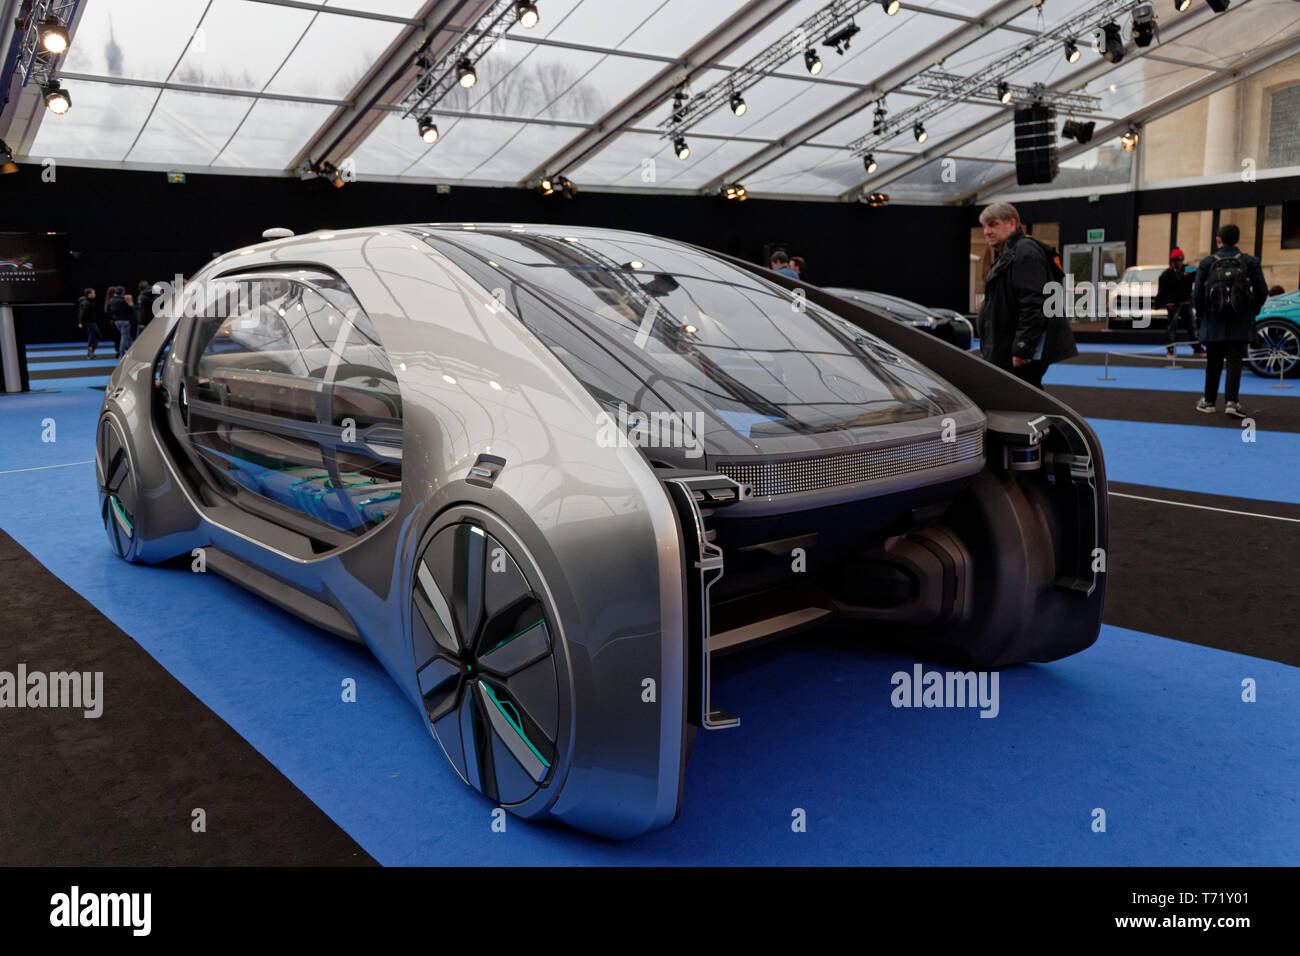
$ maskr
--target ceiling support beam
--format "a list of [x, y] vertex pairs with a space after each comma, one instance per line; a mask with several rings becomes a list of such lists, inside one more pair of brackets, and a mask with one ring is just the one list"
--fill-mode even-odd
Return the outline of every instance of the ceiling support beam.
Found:
[[720, 60], [794, 4], [798, 0], [754, 0], [697, 43], [673, 64], [669, 65], [603, 116], [591, 130], [576, 138], [531, 171], [520, 184], [526, 186], [545, 176], [568, 174], [595, 155], [616, 138], [618, 134], [656, 108], [665, 104], [682, 80]]
[[422, 52], [435, 59], [451, 46], [466, 28], [474, 23], [491, 4], [492, 0], [427, 0], [414, 24], [406, 27], [348, 98], [348, 105], [338, 107], [326, 122], [299, 151], [288, 169], [298, 169], [308, 162], [328, 161], [336, 165], [352, 154], [389, 113], [380, 107], [397, 104], [415, 84], [420, 73], [415, 61]]
[[[1121, 120], [1096, 131], [1093, 140], [1104, 141], [1118, 136], [1130, 126], [1140, 126], [1173, 112], [1300, 53], [1300, 37], [1295, 37], [1260, 51], [1227, 73], [1215, 74], [1152, 103]], [[990, 195], [1017, 182], [1015, 172], [1010, 172], [956, 198], [958, 202], [981, 195]], [[1058, 150], [1058, 158], [1066, 159], [1092, 148], [1092, 144], [1074, 143]]]
[[769, 147], [755, 153], [703, 187], [700, 192], [707, 194], [716, 193], [724, 183], [741, 182], [750, 175], [786, 153], [862, 110], [885, 94], [902, 86], [911, 78], [998, 28], [1033, 6], [1032, 0], [1001, 0], [982, 14], [978, 20], [967, 24], [927, 47], [880, 77], [871, 85], [848, 97], [804, 123]]
[[[841, 201], [856, 201], [866, 191], [878, 191], [890, 183], [907, 175], [934, 160], [947, 156], [953, 151], [1005, 126], [1013, 118], [1013, 107], [1003, 109], [966, 130], [914, 155], [911, 159], [875, 176], [867, 177], [863, 183], [840, 194]], [[1076, 90], [1116, 69], [1119, 65], [1098, 57], [1093, 63], [1049, 85], [1047, 89], [1064, 92]], [[1162, 31], [1162, 43], [1170, 43], [1208, 22], [1215, 14], [1206, 6], [1198, 6], [1182, 15]], [[1130, 43], [1126, 46], [1122, 64], [1126, 64], [1143, 55], [1147, 50], [1158, 51], [1158, 47], [1139, 48]], [[1231, 9], [1244, 8], [1251, 0], [1240, 0], [1239, 5]]]

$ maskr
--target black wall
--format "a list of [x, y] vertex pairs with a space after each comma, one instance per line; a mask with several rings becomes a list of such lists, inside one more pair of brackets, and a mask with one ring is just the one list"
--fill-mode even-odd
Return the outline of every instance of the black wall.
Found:
[[[711, 197], [634, 195], [582, 192], [572, 201], [516, 189], [455, 188], [440, 196], [432, 186], [358, 181], [337, 189], [325, 182], [280, 178], [191, 174], [186, 185], [168, 185], [164, 173], [58, 167], [56, 182], [41, 182], [41, 167], [23, 166], [19, 173], [0, 177], [0, 230], [66, 232], [75, 255], [69, 288], [95, 287], [101, 299], [108, 284], [123, 284], [133, 291], [139, 280], [170, 281], [176, 272], [187, 276], [219, 253], [259, 241], [264, 228], [281, 225], [301, 234], [315, 229], [409, 222], [537, 222], [614, 227], [676, 238], [759, 262], [766, 245], [777, 241], [807, 261], [810, 282], [866, 288], [960, 310], [966, 309], [969, 236], [963, 207], [891, 205], [875, 209], [860, 203], [804, 202], [751, 199], [741, 204]], [[70, 307], [15, 309], [31, 343], [78, 338]]]

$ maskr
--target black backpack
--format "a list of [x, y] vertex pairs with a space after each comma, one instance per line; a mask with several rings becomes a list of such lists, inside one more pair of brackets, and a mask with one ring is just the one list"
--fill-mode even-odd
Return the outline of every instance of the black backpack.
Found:
[[1229, 256], [1214, 256], [1205, 276], [1205, 300], [1208, 311], [1212, 314], [1226, 318], [1238, 318], [1251, 314], [1253, 301], [1253, 288], [1247, 264], [1239, 253]]

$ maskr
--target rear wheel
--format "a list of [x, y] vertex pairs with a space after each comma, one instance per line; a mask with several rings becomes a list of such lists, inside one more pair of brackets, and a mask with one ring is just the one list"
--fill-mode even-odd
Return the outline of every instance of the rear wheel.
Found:
[[133, 562], [138, 560], [140, 530], [138, 526], [139, 482], [123, 432], [113, 416], [107, 414], [101, 421], [97, 438], [96, 459], [101, 519], [113, 550], [123, 559]]
[[420, 543], [411, 596], [412, 639], [419, 686], [430, 727], [459, 776], [497, 804], [516, 807], [528, 801], [551, 782], [560, 757], [561, 732], [568, 724], [556, 660], [557, 638], [538, 569], [520, 547], [507, 545], [504, 532], [490, 533], [484, 520], [467, 516], [459, 520], [444, 521]]
[[1270, 319], [1256, 325], [1259, 344], [1249, 346], [1247, 362], [1252, 371], [1261, 376], [1294, 378], [1300, 371], [1300, 327], [1284, 319]]

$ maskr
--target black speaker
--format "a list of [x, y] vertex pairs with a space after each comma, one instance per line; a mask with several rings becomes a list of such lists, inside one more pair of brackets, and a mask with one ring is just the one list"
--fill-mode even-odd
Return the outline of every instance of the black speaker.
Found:
[[1051, 183], [1055, 178], [1059, 169], [1055, 133], [1055, 111], [1050, 107], [1037, 104], [1016, 110], [1014, 116], [1015, 154], [1017, 184], [1022, 185]]

